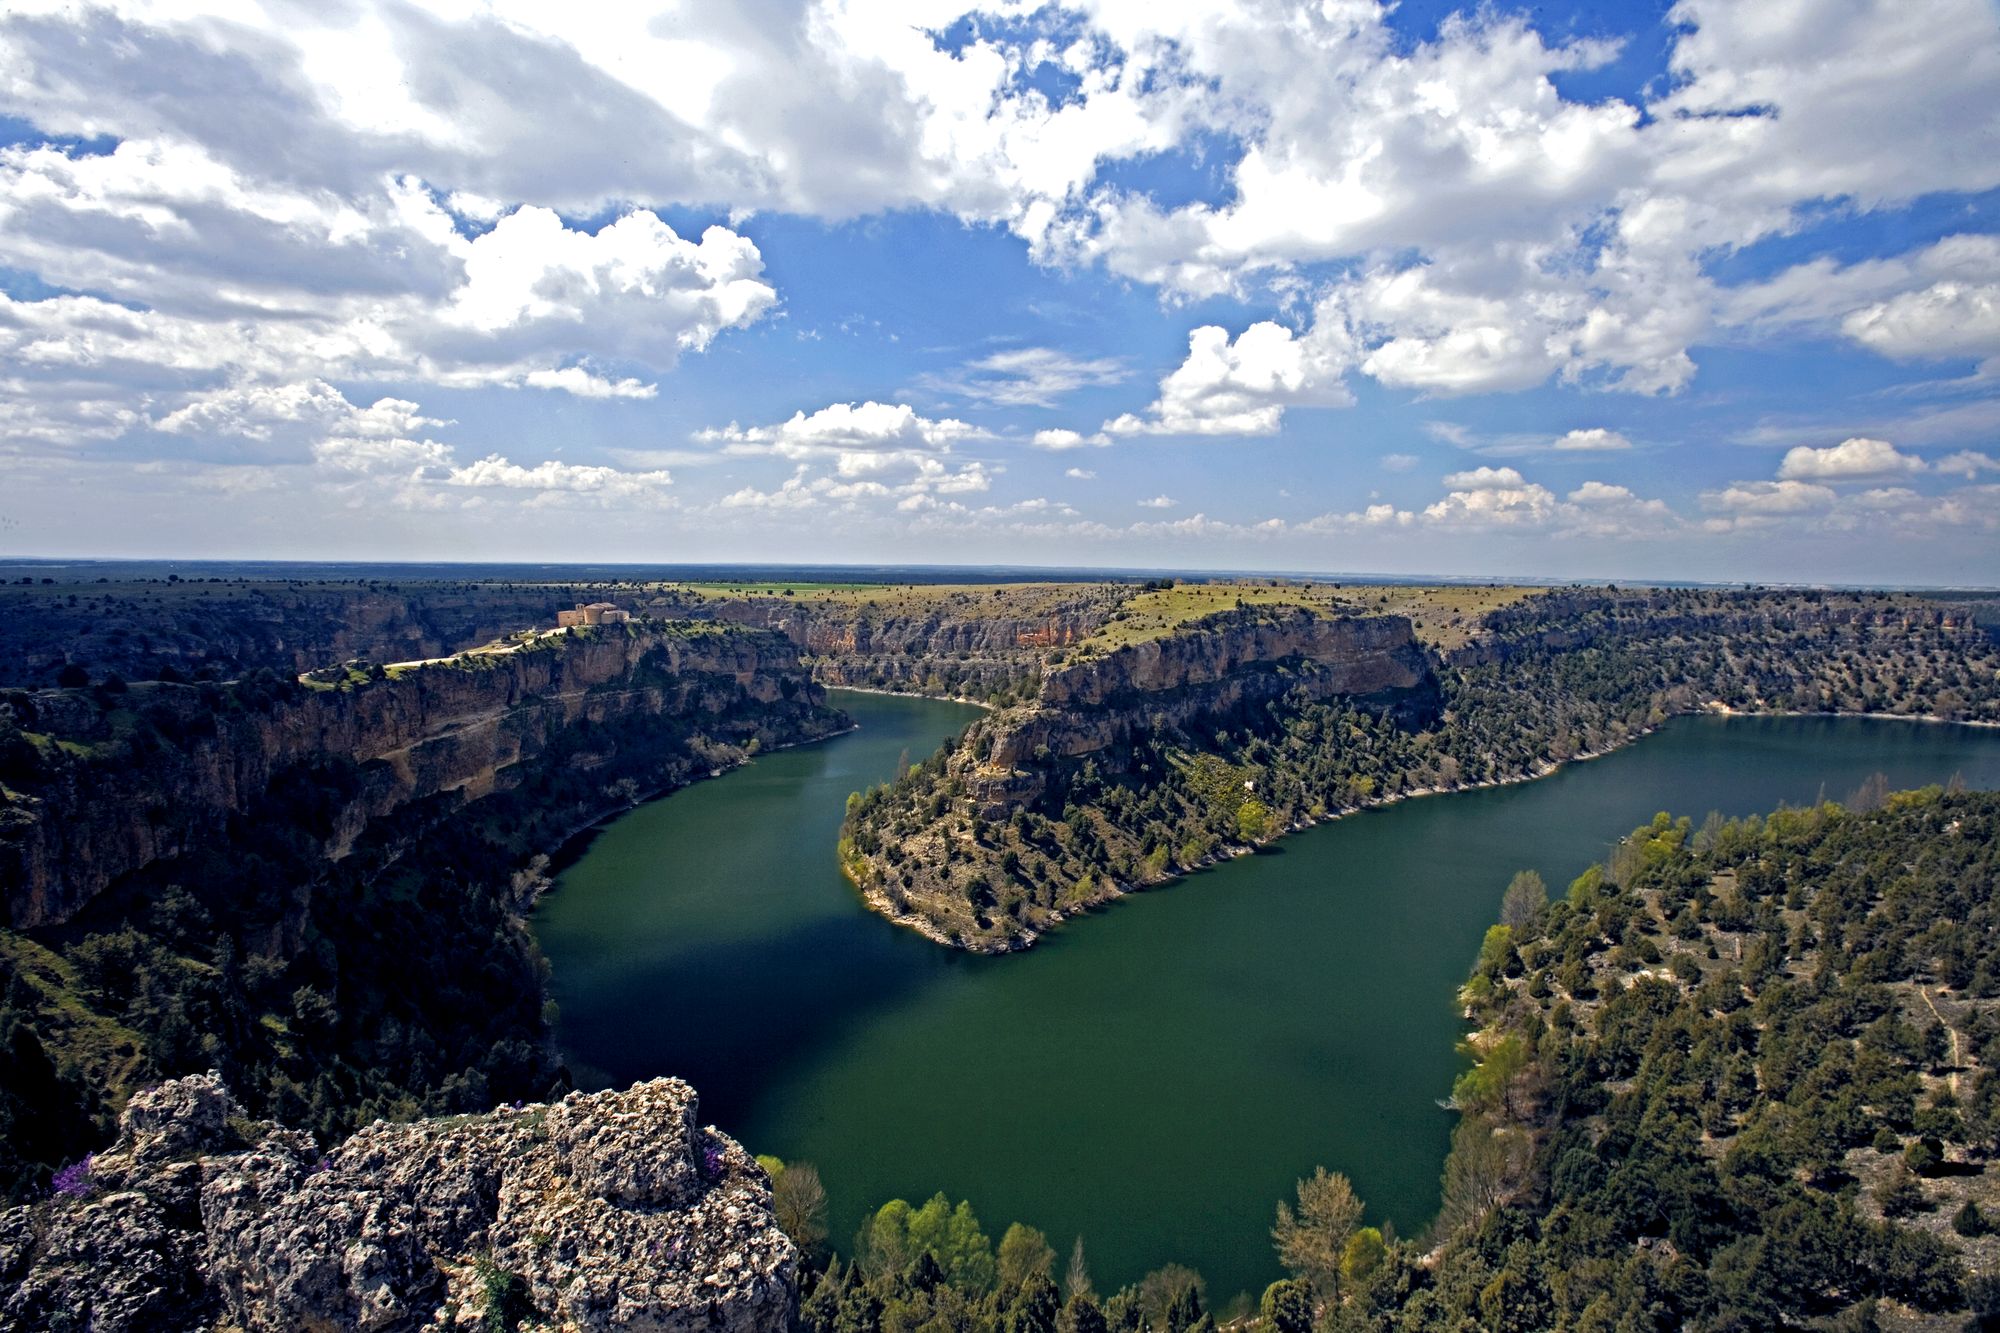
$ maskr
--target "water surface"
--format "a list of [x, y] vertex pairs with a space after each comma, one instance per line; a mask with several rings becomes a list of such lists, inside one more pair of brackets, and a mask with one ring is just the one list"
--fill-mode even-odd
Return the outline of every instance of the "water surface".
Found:
[[1536, 867], [1557, 890], [1652, 812], [1740, 814], [1846, 794], [1878, 770], [1900, 788], [1962, 776], [1973, 786], [2000, 786], [2000, 731], [1862, 719], [1684, 718], [1630, 748], [1533, 783], [1415, 800], [1335, 822], [1068, 926], [1027, 954], [987, 960], [943, 949], [866, 913], [835, 867], [833, 846], [847, 793], [892, 775], [901, 756], [921, 757], [973, 717], [973, 709], [931, 701], [835, 692], [862, 730], [822, 744], [783, 752], [640, 808], [607, 825], [542, 905], [536, 926], [553, 965], [561, 1044], [583, 1084], [597, 1086], [673, 1072], [698, 1087], [705, 1115], [757, 1151], [818, 1163], [831, 1195], [835, 1243], [843, 1250], [867, 1211], [889, 1197], [968, 1196], [993, 1236], [1015, 1218], [1044, 1228], [1062, 1251], [1081, 1233], [1101, 1288], [1173, 1259], [1199, 1267], [1218, 1300], [1279, 1276], [1267, 1240], [1274, 1202], [1317, 1163], [1350, 1175], [1375, 1220], [1412, 1233], [1434, 1212], [1452, 1118], [1436, 1106], [1458, 1070], [1453, 998], [1513, 871]]

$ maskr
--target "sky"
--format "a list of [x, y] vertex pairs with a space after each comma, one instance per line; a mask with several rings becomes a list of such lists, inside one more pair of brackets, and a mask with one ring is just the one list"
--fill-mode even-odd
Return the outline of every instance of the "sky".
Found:
[[0, 33], [0, 556], [970, 563], [1725, 581], [2000, 585], [2000, 5], [1993, 0], [1717, 0], [1543, 5], [1146, 0], [967, 6], [914, 0], [705, 0], [637, 6], [474, 0], [397, 3], [7, 0]]

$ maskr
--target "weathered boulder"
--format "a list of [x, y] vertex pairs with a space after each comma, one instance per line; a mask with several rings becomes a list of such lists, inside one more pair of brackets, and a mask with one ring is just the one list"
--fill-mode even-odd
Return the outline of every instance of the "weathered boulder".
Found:
[[535, 1320], [559, 1330], [759, 1331], [786, 1327], [795, 1300], [797, 1252], [773, 1221], [769, 1180], [740, 1146], [698, 1123], [696, 1094], [670, 1078], [481, 1116], [370, 1126], [323, 1156], [302, 1132], [246, 1123], [217, 1077], [178, 1080], [132, 1100], [117, 1145], [91, 1162], [87, 1184], [75, 1193], [0, 1215], [0, 1326], [104, 1330], [198, 1329], [222, 1321], [245, 1330], [438, 1330], [485, 1326], [490, 1313]]

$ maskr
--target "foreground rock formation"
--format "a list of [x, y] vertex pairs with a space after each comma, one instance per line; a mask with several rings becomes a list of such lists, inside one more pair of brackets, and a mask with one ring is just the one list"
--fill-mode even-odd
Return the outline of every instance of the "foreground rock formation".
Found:
[[445, 1330], [531, 1323], [560, 1330], [705, 1330], [752, 1333], [785, 1328], [795, 1299], [798, 1252], [773, 1221], [769, 1180], [740, 1145], [698, 1124], [696, 1094], [676, 1079], [452, 1120], [373, 1125], [323, 1155], [305, 1133], [247, 1121], [215, 1074], [177, 1080], [131, 1099], [118, 1142], [47, 1202], [0, 1213], [0, 1327], [119, 1331], [202, 1329], [219, 1323], [258, 1333], [298, 1330]]

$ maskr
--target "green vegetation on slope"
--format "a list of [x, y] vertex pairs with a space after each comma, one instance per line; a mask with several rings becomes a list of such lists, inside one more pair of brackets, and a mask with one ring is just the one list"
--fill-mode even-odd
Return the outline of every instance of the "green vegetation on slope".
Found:
[[1408, 794], [1531, 777], [1558, 763], [1620, 746], [1672, 716], [1716, 704], [1741, 711], [1864, 712], [2000, 721], [2000, 648], [1982, 632], [1950, 621], [1950, 611], [1902, 596], [1565, 590], [1517, 600], [1487, 613], [1473, 642], [1439, 660], [1444, 709], [1433, 724], [1415, 728], [1346, 701], [1296, 695], [1149, 730], [1128, 743], [1069, 759], [1051, 755], [1030, 761], [1038, 795], [999, 819], [987, 818], [972, 781], [1012, 713], [974, 722], [955, 746], [914, 766], [898, 781], [857, 795], [844, 830], [842, 863], [880, 906], [940, 939], [974, 948], [1014, 948], [1081, 908], [1199, 867], [1310, 821]]
[[1515, 877], [1461, 997], [1477, 1027], [1453, 1099], [1461, 1114], [1431, 1235], [1419, 1245], [1369, 1225], [1345, 1178], [1319, 1171], [1278, 1209], [1271, 1240], [1290, 1277], [1272, 1285], [1255, 1307], [1211, 1311], [1198, 1274], [1172, 1264], [1107, 1297], [1092, 1291], [1080, 1239], [1063, 1278], [1042, 1234], [1016, 1225], [994, 1250], [967, 1204], [891, 1202], [855, 1240], [855, 1257], [808, 1276], [802, 1314], [811, 1333], [952, 1329], [976, 1333], [1189, 1333], [1222, 1325], [1265, 1333], [1503, 1333], [1921, 1327], [1924, 1316], [2000, 1314], [2000, 1188], [1989, 1169], [2000, 1148], [2000, 794], [1928, 790], [1891, 796], [1872, 783], [1847, 801], [1740, 820], [1655, 818], [1551, 903], [1537, 876]]

